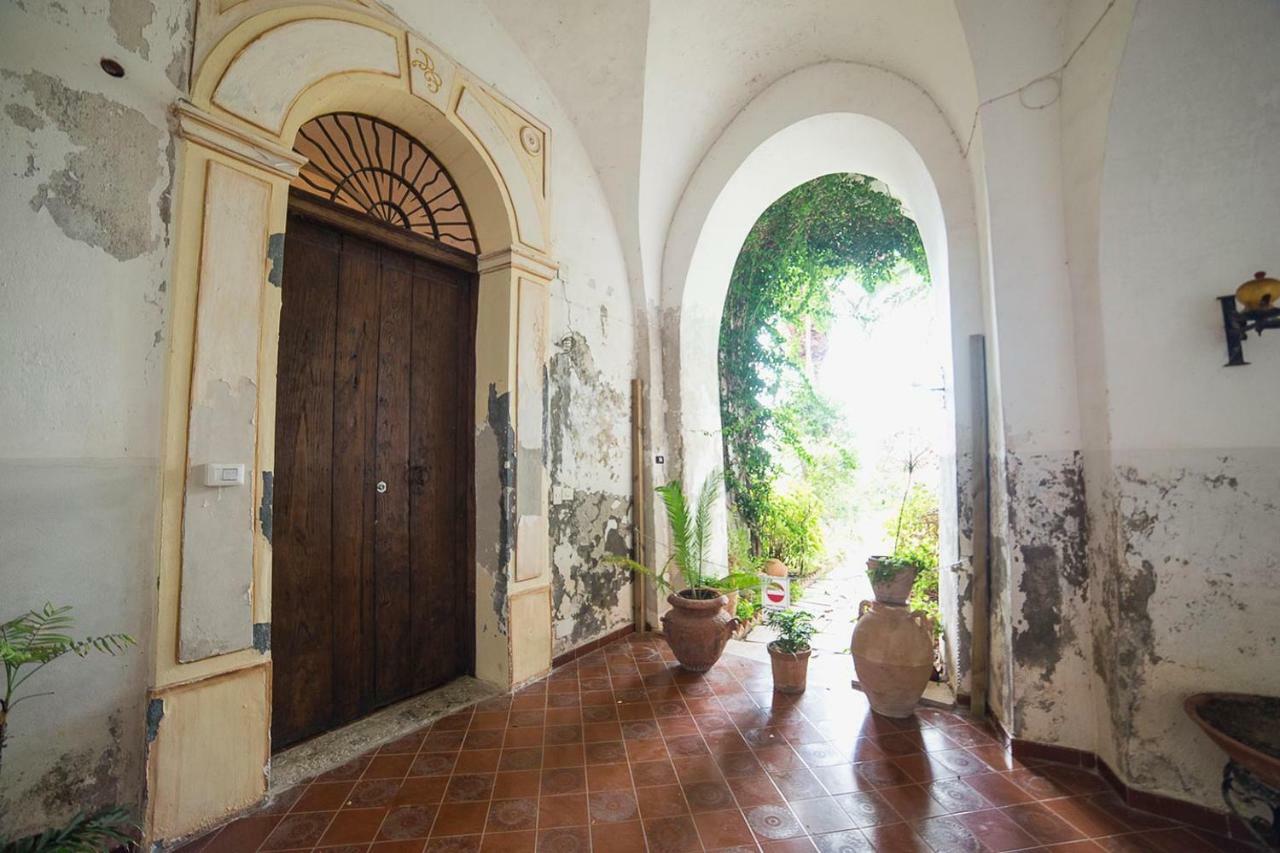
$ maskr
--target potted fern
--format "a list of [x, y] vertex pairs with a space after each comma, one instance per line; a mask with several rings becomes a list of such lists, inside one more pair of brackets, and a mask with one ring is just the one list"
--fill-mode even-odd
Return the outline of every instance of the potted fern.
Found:
[[[55, 660], [72, 653], [83, 659], [94, 651], [114, 655], [136, 643], [127, 634], [110, 634], [77, 640], [67, 634], [74, 623], [68, 606], [56, 608], [47, 602], [41, 610], [32, 611], [0, 624], [0, 659], [4, 664], [5, 680], [0, 698], [0, 759], [7, 740], [10, 715], [18, 704], [48, 693], [29, 693], [19, 696], [19, 690], [29, 679]], [[0, 843], [3, 853], [65, 853], [69, 851], [95, 851], [130, 845], [137, 825], [126, 808], [113, 806], [90, 813], [77, 813], [65, 826], [53, 828], [32, 836]]]
[[709, 572], [708, 553], [711, 543], [712, 511], [719, 494], [718, 474], [714, 472], [703, 482], [695, 503], [691, 506], [680, 482], [675, 480], [655, 489], [662, 500], [671, 532], [672, 554], [661, 571], [655, 571], [633, 560], [616, 556], [610, 560], [653, 578], [658, 587], [669, 593], [667, 599], [672, 609], [662, 616], [664, 634], [676, 658], [684, 669], [697, 672], [708, 671], [720, 657], [728, 640], [740, 621], [726, 611], [728, 600], [721, 588], [737, 588], [740, 583], [755, 582], [737, 573], [719, 579]]
[[767, 618], [767, 624], [778, 632], [778, 637], [767, 646], [770, 656], [775, 691], [788, 694], [803, 693], [807, 685], [807, 668], [811, 652], [811, 640], [817, 629], [809, 612], [791, 609], [770, 611]]

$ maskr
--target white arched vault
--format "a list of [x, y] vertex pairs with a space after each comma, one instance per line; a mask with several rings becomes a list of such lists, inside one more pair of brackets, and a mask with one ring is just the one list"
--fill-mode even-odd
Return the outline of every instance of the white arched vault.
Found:
[[[866, 174], [884, 182], [912, 213], [920, 230], [942, 316], [948, 318], [950, 363], [945, 366], [947, 410], [952, 422], [943, 451], [942, 560], [945, 567], [969, 555], [970, 401], [967, 336], [984, 331], [973, 186], [955, 134], [939, 107], [921, 87], [902, 77], [867, 65], [832, 62], [806, 67], [783, 77], [753, 100], [732, 122], [704, 157], [680, 201], [669, 233], [662, 267], [664, 381], [668, 392], [668, 434], [677, 446], [684, 479], [696, 482], [722, 461], [722, 446], [718, 386], [718, 333], [731, 273], [740, 248], [754, 222], [773, 201], [800, 184], [828, 173], [846, 172]], [[951, 647], [965, 664], [969, 653], [963, 592], [958, 593], [951, 572], [942, 571], [942, 596]], [[967, 666], [957, 666], [959, 690], [967, 690]]]

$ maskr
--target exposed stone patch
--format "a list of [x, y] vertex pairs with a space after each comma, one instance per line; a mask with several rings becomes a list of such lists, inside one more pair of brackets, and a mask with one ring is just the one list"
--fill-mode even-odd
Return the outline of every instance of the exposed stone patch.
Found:
[[108, 15], [108, 22], [121, 46], [145, 59], [149, 58], [150, 45], [143, 33], [155, 18], [155, 8], [151, 0], [111, 0]]
[[52, 820], [63, 820], [80, 811], [91, 811], [96, 808], [116, 804], [120, 795], [120, 778], [118, 769], [122, 761], [122, 744], [123, 728], [119, 714], [115, 712], [108, 717], [109, 744], [104, 748], [96, 749], [88, 747], [61, 753], [46, 772], [25, 793], [26, 798], [40, 801], [45, 815]]
[[269, 235], [267, 251], [268, 267], [268, 281], [278, 288], [282, 286], [284, 259], [284, 246], [285, 234], [280, 232]]
[[271, 647], [271, 623], [254, 623], [253, 628], [253, 648], [258, 652], [264, 655], [270, 651]]
[[5, 113], [16, 125], [32, 132], [45, 128], [45, 121], [33, 110], [21, 104], [11, 103], [5, 106]]
[[159, 730], [165, 711], [163, 698], [151, 698], [147, 706], [145, 727], [147, 744], [153, 743], [158, 736]]
[[957, 590], [956, 653], [957, 683], [962, 683], [971, 677], [972, 666], [971, 654], [972, 650], [972, 610], [974, 579], [974, 574], [970, 572], [964, 574], [963, 587]]
[[[580, 437], [580, 447], [593, 447], [597, 462], [603, 467], [612, 466], [623, 439], [630, 419], [627, 395], [610, 385], [597, 367], [585, 337], [579, 332], [570, 332], [558, 341], [549, 366], [549, 397], [546, 409], [549, 420], [549, 467], [553, 482], [559, 482], [565, 467], [566, 438]], [[586, 432], [597, 426], [604, 434], [590, 435]]]
[[69, 238], [103, 249], [117, 259], [126, 262], [155, 248], [159, 241], [152, 228], [152, 199], [166, 134], [148, 121], [141, 112], [114, 102], [101, 95], [67, 88], [60, 80], [34, 70], [19, 78], [41, 114], [65, 133], [71, 143], [80, 149], [65, 156], [64, 168], [52, 172], [29, 202], [33, 210], [45, 210]]
[[261, 532], [269, 544], [272, 540], [273, 528], [273, 506], [274, 476], [272, 471], [262, 471], [263, 489], [258, 514]]
[[992, 603], [989, 686], [990, 704], [999, 718], [1007, 725], [1012, 725], [1012, 710], [1013, 696], [1012, 689], [1011, 658], [1006, 645], [1010, 630], [1008, 608], [1008, 567], [1004, 542], [1001, 537], [993, 537], [991, 560], [991, 599]]
[[[488, 451], [491, 455], [493, 467], [486, 469], [498, 483], [497, 499], [495, 561], [491, 564], [482, 563], [490, 572], [493, 577], [492, 605], [499, 634], [506, 635], [508, 629], [507, 612], [507, 586], [511, 560], [515, 551], [516, 521], [516, 437], [511, 421], [510, 392], [497, 393], [495, 384], [490, 383], [486, 422], [486, 430], [493, 445]], [[481, 453], [483, 448], [477, 447], [477, 454]], [[481, 473], [488, 467], [482, 466]]]
[[[573, 487], [572, 496], [553, 502], [548, 516], [553, 570], [553, 619], [556, 626], [555, 653], [569, 650], [629, 621], [629, 609], [620, 609], [622, 592], [630, 585], [630, 572], [601, 561], [606, 554], [627, 555], [631, 547], [631, 497], [604, 490]], [[572, 331], [557, 342], [547, 372], [547, 439], [549, 471], [554, 495], [562, 491], [572, 452], [574, 465], [587, 461], [606, 469], [617, 465], [626, 445], [629, 404], [627, 396], [609, 383], [597, 366], [584, 335]]]
[[1061, 564], [1056, 549], [1049, 545], [1023, 545], [1020, 549], [1023, 566], [1018, 588], [1026, 595], [1021, 613], [1025, 628], [1015, 628], [1013, 634], [1013, 655], [1020, 664], [1041, 669], [1040, 679], [1047, 684], [1052, 682], [1053, 673], [1062, 656], [1062, 592], [1058, 580], [1061, 573]]
[[598, 492], [575, 491], [571, 500], [552, 505], [549, 516], [554, 565], [552, 594], [553, 620], [558, 627], [554, 651], [558, 653], [574, 648], [627, 622], [630, 612], [618, 612], [622, 591], [631, 584], [631, 572], [603, 561], [606, 555], [626, 556], [630, 553], [631, 501], [629, 497]]
[[165, 69], [166, 76], [176, 89], [184, 93], [188, 90], [189, 81], [195, 12], [197, 3], [183, 4], [172, 14], [168, 23], [168, 33], [176, 47], [170, 60]]
[[1049, 686], [1057, 667], [1069, 648], [1078, 648], [1075, 620], [1088, 618], [1083, 605], [1088, 599], [1087, 515], [1081, 455], [1077, 452], [1059, 462], [1049, 458], [1020, 458], [1011, 454], [1006, 476], [1011, 530], [1016, 538], [1019, 562], [1018, 587], [1024, 597], [1019, 620], [1012, 628], [1012, 652], [1018, 665], [1035, 669], [1041, 682]]
[[1280, 633], [1264, 612], [1273, 598], [1273, 579], [1280, 563], [1270, 538], [1257, 532], [1271, 529], [1278, 510], [1274, 450], [1260, 450], [1229, 455], [1210, 452], [1151, 453], [1129, 452], [1114, 461], [1107, 493], [1098, 511], [1103, 520], [1091, 553], [1101, 579], [1094, 615], [1094, 667], [1106, 695], [1108, 729], [1105, 733], [1118, 771], [1130, 784], [1208, 803], [1215, 800], [1221, 756], [1205, 744], [1172, 697], [1210, 688], [1274, 694], [1274, 681], [1266, 664], [1280, 652]]

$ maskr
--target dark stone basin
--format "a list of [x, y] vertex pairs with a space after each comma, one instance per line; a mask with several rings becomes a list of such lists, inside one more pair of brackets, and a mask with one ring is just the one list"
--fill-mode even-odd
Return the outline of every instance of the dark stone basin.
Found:
[[1280, 790], [1280, 698], [1236, 693], [1203, 693], [1188, 697], [1183, 704], [1186, 712], [1231, 759], [1252, 773], [1262, 782]]

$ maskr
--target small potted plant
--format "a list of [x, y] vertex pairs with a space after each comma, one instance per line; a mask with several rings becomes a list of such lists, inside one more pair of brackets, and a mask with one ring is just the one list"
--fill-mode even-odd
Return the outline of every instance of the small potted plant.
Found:
[[917, 547], [904, 547], [902, 539], [903, 518], [911, 489], [914, 470], [923, 458], [923, 453], [908, 453], [905, 463], [907, 477], [896, 523], [893, 554], [885, 556], [871, 556], [867, 562], [867, 573], [876, 601], [895, 606], [905, 606], [911, 594], [919, 570], [930, 567], [930, 555], [919, 552]]
[[[708, 671], [720, 657], [739, 620], [726, 611], [728, 600], [709, 571], [707, 558], [712, 536], [712, 509], [719, 495], [718, 473], [713, 472], [702, 484], [695, 506], [691, 508], [679, 480], [674, 480], [656, 490], [662, 499], [671, 531], [672, 553], [662, 571], [655, 571], [635, 561], [622, 557], [606, 558], [611, 562], [623, 565], [653, 578], [660, 588], [669, 591], [667, 600], [673, 608], [662, 616], [665, 637], [680, 665], [693, 672]], [[736, 585], [735, 574], [722, 580]]]
[[817, 629], [813, 624], [811, 614], [805, 610], [770, 610], [766, 623], [778, 632], [778, 637], [767, 646], [771, 658], [772, 672], [775, 691], [788, 694], [802, 693], [806, 689], [808, 661], [812, 652], [810, 642]]

